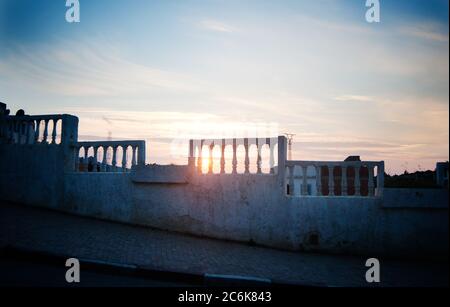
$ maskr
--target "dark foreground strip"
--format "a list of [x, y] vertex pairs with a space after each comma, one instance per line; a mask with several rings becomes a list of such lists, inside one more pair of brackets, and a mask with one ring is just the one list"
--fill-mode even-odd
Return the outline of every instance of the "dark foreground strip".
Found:
[[[113, 275], [119, 275], [143, 278], [148, 278], [154, 280], [173, 282], [174, 281], [188, 284], [194, 287], [200, 287], [204, 286], [209, 287], [272, 287], [326, 287], [326, 285], [320, 284], [309, 285], [301, 284], [293, 284], [262, 278], [244, 276], [209, 274], [196, 274], [184, 272], [165, 271], [131, 264], [116, 263], [84, 258], [77, 258], [80, 262], [83, 268], [101, 273], [105, 273]], [[8, 259], [19, 260], [34, 263], [40, 263], [65, 267], [65, 261], [73, 257], [65, 255], [24, 249], [11, 246], [8, 246], [0, 249], [0, 257]]]

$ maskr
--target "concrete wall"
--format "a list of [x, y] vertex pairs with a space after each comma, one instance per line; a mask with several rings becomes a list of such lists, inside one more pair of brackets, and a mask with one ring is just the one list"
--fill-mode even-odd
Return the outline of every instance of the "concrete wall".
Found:
[[383, 200], [379, 198], [347, 197], [326, 197], [320, 198], [304, 197], [302, 198], [288, 198], [287, 202], [292, 213], [291, 224], [294, 246], [302, 250], [373, 255], [385, 255], [412, 258], [448, 258], [448, 209], [412, 208], [387, 208], [383, 206]]
[[0, 199], [32, 205], [56, 208], [63, 200], [64, 164], [64, 148], [59, 145], [30, 145], [0, 144]]
[[409, 208], [398, 206], [385, 206], [384, 202], [391, 204], [398, 199], [396, 195], [403, 195], [402, 201], [417, 194], [401, 190], [390, 189], [383, 199], [374, 197], [293, 197], [284, 195], [277, 175], [202, 175], [185, 168], [166, 167], [172, 180], [162, 180], [164, 167], [147, 167], [138, 172], [118, 174], [72, 173], [65, 175], [64, 186], [65, 199], [62, 210], [79, 214], [203, 236], [249, 242], [283, 249], [343, 253], [362, 254], [371, 256], [382, 255], [413, 258], [442, 258], [448, 256], [448, 209], [444, 205], [445, 199], [433, 197], [440, 200], [435, 207], [426, 206]]
[[64, 172], [64, 147], [56, 145], [4, 145], [0, 145], [0, 199], [61, 210], [66, 212], [210, 237], [256, 243], [273, 247], [295, 250], [353, 253], [376, 255], [439, 258], [448, 257], [448, 199], [443, 196], [442, 190], [432, 190], [386, 189], [384, 198], [369, 197], [293, 197], [285, 196], [280, 176], [267, 174], [207, 175], [198, 174], [187, 167], [164, 166], [135, 168], [132, 173], [80, 173]]

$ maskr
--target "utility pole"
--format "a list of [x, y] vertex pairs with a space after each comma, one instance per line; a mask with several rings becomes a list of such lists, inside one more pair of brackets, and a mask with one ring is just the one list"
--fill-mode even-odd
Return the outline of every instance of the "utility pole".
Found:
[[292, 160], [292, 144], [293, 138], [295, 135], [296, 134], [289, 133], [285, 133], [286, 136], [288, 141], [288, 160]]

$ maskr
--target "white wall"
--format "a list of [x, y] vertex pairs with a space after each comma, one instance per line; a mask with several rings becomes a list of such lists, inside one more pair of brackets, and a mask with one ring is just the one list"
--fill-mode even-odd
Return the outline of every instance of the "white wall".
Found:
[[[386, 189], [384, 198], [350, 197], [291, 197], [284, 194], [283, 185], [278, 176], [269, 174], [205, 175], [190, 172], [188, 168], [179, 168], [176, 172], [169, 166], [159, 167], [158, 176], [138, 176], [134, 173], [64, 173], [64, 147], [55, 145], [4, 145], [0, 146], [0, 199], [57, 209], [72, 213], [216, 238], [253, 242], [267, 246], [295, 250], [354, 253], [372, 255], [385, 254], [396, 256], [439, 258], [448, 257], [448, 204], [448, 200], [429, 190], [421, 193], [425, 206], [413, 202], [417, 192]], [[147, 166], [140, 170], [141, 174], [152, 173], [152, 166]], [[401, 204], [414, 203], [414, 207], [395, 206], [399, 199]], [[169, 180], [163, 180], [165, 169], [171, 174]], [[311, 242], [314, 235], [318, 242]]]

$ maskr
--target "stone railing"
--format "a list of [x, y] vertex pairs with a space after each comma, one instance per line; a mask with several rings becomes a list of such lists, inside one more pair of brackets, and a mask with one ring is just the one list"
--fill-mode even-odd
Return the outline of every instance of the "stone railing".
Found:
[[[384, 162], [348, 161], [340, 162], [318, 161], [286, 161], [286, 171], [285, 190], [287, 195], [296, 197], [309, 196], [360, 196], [371, 197], [383, 195], [384, 177]], [[374, 169], [377, 169], [375, 183]]]
[[0, 142], [6, 144], [29, 145], [39, 144], [52, 145], [70, 144], [76, 141], [77, 136], [78, 118], [74, 116], [64, 114], [62, 115], [10, 116], [0, 117]]
[[[212, 174], [214, 166], [214, 159], [220, 159], [220, 169], [217, 173], [222, 174], [226, 174], [226, 163], [231, 163], [231, 170], [229, 173], [234, 174], [238, 174], [238, 147], [243, 145], [244, 153], [244, 167], [242, 173], [249, 174], [251, 165], [250, 156], [250, 146], [256, 146], [255, 169], [257, 174], [263, 174], [262, 169], [262, 155], [261, 155], [264, 145], [269, 153], [269, 159], [268, 163], [269, 167], [269, 173], [273, 174], [276, 170], [275, 163], [275, 148], [278, 147], [279, 142], [279, 138], [276, 137], [272, 138], [247, 138], [213, 139], [190, 140], [189, 145], [189, 154], [188, 165], [198, 170], [199, 173], [202, 173], [203, 165], [207, 164], [207, 171], [203, 170], [203, 173]], [[230, 159], [226, 160], [225, 153], [227, 147], [232, 148], [232, 153]], [[219, 147], [220, 151], [219, 157], [214, 157], [213, 152], [215, 147]], [[207, 157], [203, 157], [202, 150], [203, 152], [205, 146], [208, 153]], [[279, 158], [283, 156], [277, 152]], [[206, 163], [204, 160], [208, 159]]]
[[73, 145], [75, 153], [74, 172], [127, 172], [135, 165], [145, 165], [145, 141], [141, 140], [127, 140], [125, 141], [100, 141], [78, 142]]

